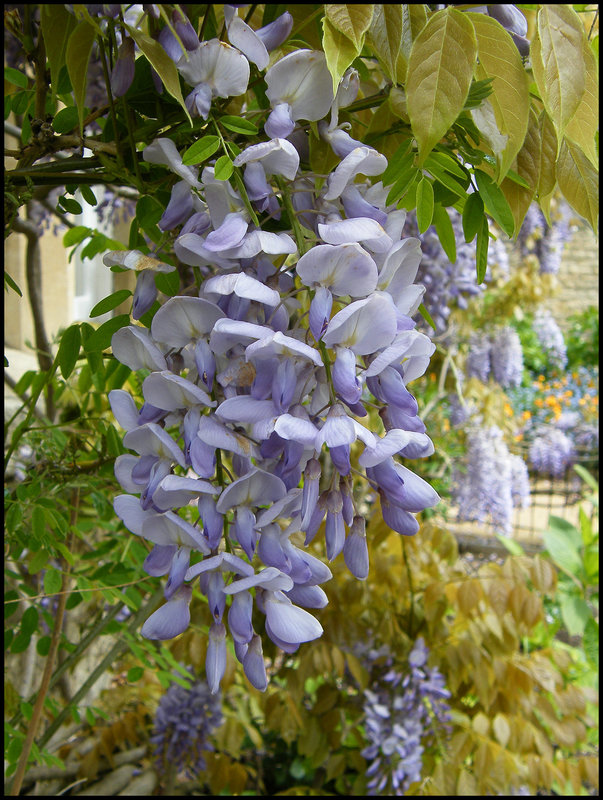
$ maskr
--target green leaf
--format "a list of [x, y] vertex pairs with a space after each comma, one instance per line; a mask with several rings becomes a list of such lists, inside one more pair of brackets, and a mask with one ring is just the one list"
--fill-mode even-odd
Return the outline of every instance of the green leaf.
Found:
[[89, 314], [90, 317], [95, 317], [106, 313], [112, 310], [129, 298], [132, 294], [131, 290], [123, 289], [115, 292], [102, 300], [93, 307]]
[[81, 337], [79, 324], [76, 323], [65, 330], [62, 335], [56, 358], [58, 364], [63, 378], [66, 379], [71, 375], [75, 366], [80, 350]]
[[256, 135], [258, 132], [258, 128], [251, 122], [243, 118], [232, 116], [224, 116], [219, 119], [220, 124], [228, 130], [237, 133], [245, 135]]
[[524, 548], [517, 541], [500, 534], [496, 534], [496, 537], [498, 540], [508, 552], [515, 556], [520, 556], [525, 554]]
[[477, 234], [484, 218], [484, 205], [479, 193], [473, 193], [468, 195], [462, 213], [462, 223], [464, 236], [466, 242], [472, 241]]
[[128, 683], [133, 683], [139, 680], [144, 674], [144, 668], [136, 666], [138, 667], [133, 667], [128, 670], [127, 677]]
[[599, 624], [591, 615], [586, 622], [584, 629], [582, 645], [587, 659], [593, 668], [598, 671], [599, 667]]
[[589, 223], [596, 233], [598, 227], [599, 201], [599, 183], [598, 174], [582, 150], [567, 140], [563, 140], [556, 168], [556, 174], [559, 187], [565, 198], [573, 209]]
[[92, 333], [84, 343], [84, 348], [87, 353], [92, 353], [106, 349], [110, 346], [113, 334], [119, 329], [129, 324], [131, 318], [126, 313], [112, 318], [108, 320]]
[[7, 285], [21, 297], [23, 296], [21, 291], [19, 287], [10, 275], [5, 271], [4, 274], [4, 280]]
[[559, 603], [562, 617], [565, 626], [570, 636], [583, 635], [587, 621], [592, 617], [589, 607], [584, 598], [577, 594], [560, 593], [560, 599]]
[[54, 130], [60, 134], [65, 134], [77, 128], [79, 119], [78, 110], [77, 106], [70, 106], [60, 110], [53, 119], [52, 124]]
[[336, 31], [342, 34], [351, 42], [359, 53], [364, 43], [364, 37], [371, 24], [374, 6], [370, 4], [325, 4], [325, 17]]
[[88, 706], [85, 711], [86, 720], [90, 726], [95, 726], [96, 724], [96, 718], [94, 714]]
[[93, 206], [97, 205], [98, 201], [94, 193], [90, 187], [86, 184], [81, 184], [79, 188], [81, 194], [83, 198], [89, 205]]
[[45, 572], [44, 579], [44, 593], [47, 595], [54, 595], [61, 591], [62, 583], [62, 578], [61, 574], [57, 569], [50, 568]]
[[389, 192], [386, 201], [387, 206], [388, 205], [397, 201], [404, 197], [404, 196], [417, 177], [421, 175], [420, 170], [411, 164], [409, 168], [398, 177]]
[[476, 261], [477, 281], [478, 285], [484, 281], [487, 268], [489, 241], [489, 231], [487, 219], [484, 215], [477, 230], [476, 245]]
[[37, 640], [36, 649], [40, 656], [44, 657], [48, 655], [50, 648], [51, 640], [50, 636], [44, 636]]
[[4, 66], [4, 75], [5, 81], [24, 89], [28, 88], [29, 84], [29, 81], [26, 75], [14, 68]]
[[322, 44], [325, 55], [327, 67], [332, 78], [332, 86], [333, 94], [335, 94], [341, 78], [347, 69], [361, 52], [350, 39], [333, 26], [328, 17], [324, 16], [322, 21], [323, 27], [323, 31]]
[[58, 203], [66, 212], [74, 215], [78, 215], [82, 213], [82, 208], [80, 204], [76, 200], [72, 198], [68, 198], [63, 195], [59, 198]]
[[463, 178], [465, 182], [465, 186], [459, 183], [450, 173], [449, 168], [443, 166], [441, 160], [434, 158], [435, 153], [431, 153], [425, 160], [423, 166], [442, 184], [456, 195], [462, 198], [466, 196], [466, 188], [469, 182], [469, 177], [463, 174]]
[[220, 140], [218, 136], [212, 135], [207, 135], [198, 140], [185, 151], [182, 157], [182, 161], [184, 165], [195, 165], [205, 160], [215, 153], [220, 148]]
[[576, 577], [580, 574], [582, 567], [582, 560], [578, 551], [565, 534], [561, 531], [548, 528], [543, 535], [545, 547], [552, 559], [561, 570], [569, 574]]
[[223, 155], [217, 159], [214, 168], [214, 176], [216, 180], [228, 180], [231, 176], [233, 172], [233, 164], [229, 156]]
[[381, 65], [386, 76], [395, 84], [398, 80], [397, 71], [397, 64], [401, 46], [403, 26], [403, 17], [402, 4], [374, 4], [372, 19], [365, 39]]
[[412, 166], [415, 154], [411, 149], [412, 141], [410, 138], [402, 143], [388, 161], [388, 165], [381, 177], [382, 182], [384, 186], [389, 186], [403, 174]]
[[560, 149], [566, 127], [578, 109], [586, 89], [586, 79], [587, 69], [584, 44], [586, 36], [583, 23], [571, 6], [564, 4], [542, 4], [538, 13], [537, 30], [531, 42], [530, 53], [534, 78], [546, 110], [556, 129]]
[[455, 236], [451, 221], [447, 211], [439, 203], [434, 206], [433, 220], [440, 243], [451, 263], [456, 263], [456, 243]]
[[159, 291], [163, 292], [166, 296], [172, 297], [178, 294], [180, 287], [180, 276], [177, 270], [169, 273], [155, 273], [155, 283]]
[[70, 36], [77, 23], [76, 18], [61, 4], [40, 4], [40, 21], [46, 54], [50, 67], [50, 87], [54, 96], [57, 92], [61, 68], [65, 65], [67, 46]]
[[428, 325], [430, 325], [435, 332], [436, 326], [432, 318], [424, 304], [419, 305], [419, 312]]
[[87, 21], [83, 20], [71, 31], [66, 49], [66, 63], [73, 89], [74, 97], [78, 112], [80, 133], [83, 133], [83, 124], [85, 109], [85, 100], [88, 65], [96, 34], [94, 28]]
[[598, 492], [599, 490], [599, 484], [593, 475], [580, 464], [575, 464], [573, 467], [574, 471], [582, 478], [593, 491]]
[[507, 141], [500, 152], [496, 152], [498, 165], [498, 181], [502, 180], [523, 144], [527, 130], [530, 101], [527, 74], [518, 51], [510, 35], [499, 22], [487, 15], [469, 12], [468, 15], [473, 24], [476, 34], [478, 46], [478, 63], [475, 76], [482, 80], [488, 79], [492, 81], [491, 88], [493, 93], [487, 98], [492, 107], [499, 132]]
[[489, 175], [481, 170], [475, 168], [474, 173], [480, 195], [484, 203], [486, 210], [510, 238], [513, 235], [515, 224], [512, 212], [506, 199], [503, 193]]
[[155, 69], [168, 93], [181, 105], [191, 126], [193, 125], [189, 112], [185, 104], [180, 87], [179, 75], [174, 63], [159, 43], [137, 29], [125, 24], [126, 28], [144, 55]]
[[34, 606], [29, 606], [25, 611], [22, 617], [20, 625], [20, 633], [30, 637], [37, 629], [39, 620], [38, 611]]
[[88, 237], [92, 234], [92, 230], [85, 226], [75, 226], [66, 232], [63, 237], [63, 245], [66, 247], [79, 243]]
[[44, 567], [47, 562], [49, 558], [49, 553], [45, 550], [40, 550], [34, 554], [31, 560], [28, 565], [28, 570], [29, 574], [37, 574]]
[[136, 217], [141, 228], [145, 231], [156, 226], [164, 213], [164, 209], [160, 203], [154, 198], [148, 195], [144, 195], [136, 204]]
[[406, 88], [408, 109], [411, 127], [419, 146], [419, 166], [423, 163], [428, 154], [449, 129], [463, 109], [470, 87], [477, 55], [477, 43], [473, 27], [466, 15], [449, 7], [434, 14], [413, 43], [409, 59]]
[[417, 188], [416, 200], [417, 208], [416, 207], [418, 229], [420, 234], [424, 233], [431, 224], [434, 210], [434, 197], [433, 186], [430, 180], [424, 176], [419, 182]]
[[519, 176], [527, 186], [526, 188], [510, 178], [509, 173], [501, 183], [500, 188], [507, 201], [513, 217], [515, 231], [519, 231], [528, 210], [535, 196], [540, 175], [541, 153], [540, 131], [539, 120], [531, 110], [528, 127], [523, 145], [516, 157], [516, 168]]

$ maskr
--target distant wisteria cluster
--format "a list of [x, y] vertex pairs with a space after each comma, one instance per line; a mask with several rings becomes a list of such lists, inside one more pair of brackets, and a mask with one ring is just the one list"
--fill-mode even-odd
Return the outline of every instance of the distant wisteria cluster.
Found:
[[561, 202], [557, 212], [557, 216], [551, 219], [552, 226], [549, 226], [538, 204], [533, 203], [529, 208], [517, 238], [518, 243], [522, 257], [533, 255], [537, 258], [541, 273], [555, 274], [559, 272], [565, 244], [570, 240], [572, 235], [570, 226], [571, 210], [565, 202]]
[[533, 329], [537, 337], [541, 347], [551, 365], [559, 370], [564, 369], [567, 363], [567, 351], [562, 331], [550, 311], [544, 307], [540, 307], [535, 311], [533, 322]]
[[[125, 493], [115, 499], [114, 508], [128, 529], [154, 545], [143, 567], [153, 576], [167, 575], [166, 603], [146, 620], [141, 632], [149, 638], [170, 639], [189, 627], [193, 582], [197, 579], [211, 616], [205, 673], [211, 692], [217, 692], [226, 666], [227, 626], [247, 678], [259, 690], [268, 686], [262, 646], [264, 634], [288, 654], [322, 634], [322, 626], [309, 610], [325, 607], [328, 598], [320, 585], [332, 578], [329, 567], [305, 549], [323, 526], [327, 560], [340, 556], [357, 579], [366, 579], [369, 569], [364, 517], [357, 504], [352, 477], [351, 448], [359, 442], [358, 468], [380, 499], [385, 524], [404, 536], [418, 532], [416, 514], [440, 501], [432, 487], [397, 460], [429, 456], [434, 450], [407, 385], [425, 372], [435, 346], [413, 321], [425, 289], [415, 282], [422, 254], [418, 238], [401, 238], [406, 214], [385, 202], [388, 193], [381, 182], [357, 181], [359, 175], [377, 177], [388, 166], [385, 156], [353, 139], [338, 120], [339, 110], [355, 100], [360, 81], [354, 68], [345, 72], [335, 96], [323, 52], [297, 49], [277, 61], [265, 72], [265, 91], [271, 108], [263, 129], [267, 139], [243, 148], [231, 162], [241, 181], [234, 185], [217, 173], [218, 161], [201, 169], [187, 165], [173, 140], [157, 138], [142, 153], [160, 177], [166, 167], [177, 177], [158, 227], [173, 234], [175, 257], [199, 277], [185, 294], [171, 297], [155, 313], [149, 328], [134, 324], [117, 330], [111, 342], [114, 356], [133, 370], [147, 370], [142, 385], [143, 405], [139, 408], [128, 391], [112, 390], [108, 397], [130, 453], [117, 457], [114, 472]], [[192, 115], [207, 119], [213, 100], [245, 94], [252, 62], [261, 71], [268, 66], [268, 53], [288, 36], [293, 21], [288, 12], [256, 32], [237, 16], [236, 7], [224, 6], [228, 44], [216, 39], [201, 42], [184, 24], [179, 36], [188, 53], [170, 32], [158, 39], [191, 89], [185, 100]], [[138, 321], [157, 299], [156, 274], [175, 270], [169, 255], [163, 260], [131, 249], [106, 253], [104, 263], [138, 272], [131, 316]], [[320, 189], [300, 163], [306, 136], [299, 123], [312, 122], [340, 160]], [[379, 430], [363, 425], [368, 405], [379, 408]], [[287, 216], [292, 228], [273, 230], [273, 220]]]
[[213, 750], [210, 738], [213, 731], [222, 724], [221, 699], [220, 694], [212, 694], [204, 681], [195, 680], [188, 689], [177, 683], [172, 683], [160, 700], [155, 716], [151, 740], [157, 772], [161, 775], [184, 773], [188, 778], [193, 779], [206, 768], [204, 753]]
[[369, 744], [361, 753], [369, 761], [367, 791], [370, 796], [383, 795], [404, 796], [412, 784], [420, 781], [425, 747], [433, 741], [437, 732], [446, 733], [450, 717], [448, 701], [451, 695], [446, 686], [444, 677], [436, 667], [431, 668], [427, 666], [429, 652], [422, 637], [418, 637], [408, 658], [408, 669], [402, 673], [393, 668], [393, 659], [388, 658], [377, 677], [364, 692], [365, 731]]
[[452, 495], [454, 503], [458, 508], [458, 519], [466, 521], [491, 522], [497, 531], [505, 535], [510, 535], [512, 528], [512, 516], [515, 508], [528, 506], [530, 501], [530, 487], [527, 466], [521, 457], [510, 452], [503, 438], [502, 431], [496, 426], [485, 426], [472, 422], [468, 428], [466, 436], [466, 452], [461, 465], [454, 470]]
[[576, 452], [573, 442], [562, 430], [552, 425], [545, 425], [535, 430], [534, 437], [530, 443], [528, 454], [530, 465], [536, 472], [558, 478], [564, 475], [567, 470], [576, 460]]
[[487, 382], [490, 376], [504, 388], [519, 386], [522, 380], [524, 366], [522, 345], [517, 331], [510, 326], [502, 326], [488, 335], [484, 332], [471, 334], [466, 363], [466, 372], [469, 377], [476, 377], [483, 382]]

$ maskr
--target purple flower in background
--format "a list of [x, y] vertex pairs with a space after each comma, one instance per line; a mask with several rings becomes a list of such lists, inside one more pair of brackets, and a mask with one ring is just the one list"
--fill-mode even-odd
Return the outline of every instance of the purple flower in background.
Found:
[[491, 355], [492, 344], [488, 336], [481, 332], [472, 334], [469, 343], [469, 348], [466, 363], [466, 372], [468, 377], [476, 377], [484, 383], [488, 381], [491, 369], [490, 353]]
[[192, 682], [187, 688], [177, 683], [172, 683], [160, 700], [155, 716], [151, 739], [154, 749], [155, 764], [160, 775], [167, 775], [173, 771], [177, 774], [183, 771], [190, 780], [196, 778], [206, 767], [204, 753], [214, 749], [210, 739], [214, 730], [222, 724], [221, 699], [220, 694], [211, 694], [206, 683], [191, 676]]
[[539, 263], [541, 273], [557, 274], [560, 268], [564, 247], [571, 238], [572, 233], [570, 228], [571, 210], [567, 204], [562, 201], [555, 213], [551, 215], [551, 227], [547, 223], [543, 213], [537, 204], [533, 203], [529, 208], [517, 238], [521, 253], [524, 258], [529, 255], [535, 256]]
[[[427, 667], [428, 652], [423, 639], [418, 637], [409, 655], [407, 668], [401, 673], [393, 665], [393, 660], [385, 648], [386, 661], [379, 664], [379, 669], [371, 683], [371, 689], [364, 690], [365, 731], [369, 744], [361, 753], [369, 761], [367, 790], [370, 795], [383, 795], [404, 796], [412, 784], [421, 781], [424, 748], [433, 742], [437, 729], [448, 730], [450, 715], [447, 701], [451, 696], [437, 667]], [[371, 656], [379, 657], [379, 662], [383, 662], [383, 653], [374, 651], [368, 654], [370, 666]]]
[[523, 352], [520, 339], [516, 330], [508, 325], [495, 331], [491, 336], [490, 362], [493, 378], [504, 388], [521, 385], [523, 373]]
[[529, 448], [528, 458], [533, 469], [540, 474], [550, 475], [554, 477], [561, 477], [574, 462], [576, 457], [575, 448], [570, 438], [561, 430], [551, 425], [546, 425], [537, 429]]
[[551, 365], [560, 370], [563, 370], [567, 364], [567, 351], [563, 335], [557, 323], [549, 310], [542, 307], [535, 312], [533, 322], [533, 329], [537, 337], [542, 349]]
[[483, 427], [474, 423], [467, 431], [466, 452], [461, 466], [456, 468], [453, 477], [454, 483], [452, 493], [453, 500], [458, 509], [458, 519], [463, 520], [484, 522], [489, 519], [497, 531], [505, 535], [510, 535], [512, 528], [512, 514], [516, 506], [526, 506], [529, 502], [529, 484], [527, 472], [519, 463], [520, 457], [510, 453], [503, 439], [501, 430], [495, 426]]

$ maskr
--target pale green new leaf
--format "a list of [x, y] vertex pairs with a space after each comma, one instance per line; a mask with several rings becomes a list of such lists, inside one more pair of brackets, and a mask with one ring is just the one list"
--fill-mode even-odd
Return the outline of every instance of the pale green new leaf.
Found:
[[526, 214], [536, 193], [540, 174], [541, 152], [539, 123], [533, 110], [530, 114], [529, 123], [523, 146], [517, 155], [516, 164], [516, 171], [519, 177], [528, 185], [528, 189], [509, 178], [504, 179], [500, 187], [508, 203], [512, 213], [515, 225], [515, 231], [519, 232]]
[[556, 171], [559, 188], [570, 205], [576, 212], [589, 222], [593, 230], [597, 231], [599, 204], [599, 185], [598, 174], [590, 162], [578, 147], [564, 139], [561, 145], [561, 151], [557, 163]]
[[584, 27], [578, 15], [568, 4], [543, 4], [539, 10], [537, 31], [532, 41], [530, 49], [534, 78], [546, 109], [556, 129], [560, 146], [567, 125], [576, 112], [586, 88], [586, 68], [583, 45], [585, 37]]
[[72, 31], [67, 44], [65, 59], [72, 86], [78, 114], [80, 133], [83, 129], [84, 109], [86, 89], [86, 84], [88, 65], [96, 34], [94, 28], [85, 21], [80, 21]]
[[598, 112], [599, 98], [598, 71], [595, 56], [586, 42], [583, 43], [584, 59], [586, 65], [585, 90], [580, 103], [574, 115], [568, 123], [565, 132], [566, 137], [579, 147], [596, 169], [598, 169], [598, 155], [595, 140], [599, 125], [599, 116]]
[[498, 182], [503, 178], [523, 144], [528, 126], [529, 104], [530, 104], [527, 75], [517, 48], [508, 32], [494, 19], [484, 14], [468, 13], [474, 26], [477, 38], [479, 63], [476, 68], [476, 78], [480, 80], [492, 79], [491, 87], [492, 91], [488, 98], [494, 112], [495, 119], [501, 134], [508, 137], [502, 153], [496, 153], [498, 166]]
[[408, 63], [413, 43], [427, 23], [427, 15], [424, 4], [402, 4], [402, 37], [397, 67], [397, 77], [398, 83], [406, 83]]
[[47, 4], [40, 4], [40, 21], [46, 54], [50, 67], [51, 80], [50, 85], [52, 92], [55, 93], [60, 70], [65, 63], [67, 45], [70, 35], [77, 23], [74, 15], [69, 13], [62, 4], [53, 5]]
[[192, 127], [192, 120], [184, 101], [180, 87], [178, 72], [174, 63], [159, 43], [132, 26], [126, 25], [128, 31], [144, 55], [148, 60], [159, 76], [168, 93], [180, 104]]
[[371, 24], [366, 37], [367, 43], [372, 49], [387, 77], [395, 83], [397, 79], [397, 68], [402, 36], [402, 4], [375, 4]]
[[416, 193], [417, 215], [417, 224], [419, 233], [424, 233], [430, 225], [433, 217], [434, 205], [434, 192], [432, 183], [429, 179], [423, 176], [418, 184]]
[[327, 66], [333, 81], [333, 92], [336, 93], [341, 78], [347, 69], [358, 55], [360, 51], [349, 38], [333, 26], [329, 19], [325, 16], [323, 19], [323, 48], [325, 55]]
[[551, 225], [550, 212], [550, 203], [556, 184], [556, 169], [557, 137], [554, 126], [547, 113], [544, 109], [540, 115], [539, 122], [541, 155], [540, 166], [540, 172], [537, 190], [539, 203], [549, 226]]
[[409, 60], [406, 89], [408, 111], [412, 130], [419, 145], [419, 166], [448, 130], [464, 107], [472, 79], [477, 53], [477, 44], [472, 22], [462, 13], [450, 7], [434, 14], [413, 43]]
[[325, 4], [325, 16], [334, 28], [348, 38], [359, 53], [362, 48], [364, 43], [364, 37], [370, 26], [373, 14], [373, 4]]

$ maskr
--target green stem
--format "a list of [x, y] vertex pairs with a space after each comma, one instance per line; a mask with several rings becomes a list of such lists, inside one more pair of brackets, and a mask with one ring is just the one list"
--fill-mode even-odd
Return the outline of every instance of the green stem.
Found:
[[275, 180], [280, 190], [284, 206], [290, 221], [300, 255], [304, 255], [308, 250], [310, 245], [306, 241], [300, 224], [293, 206], [284, 181], [276, 175]]
[[402, 552], [407, 574], [407, 578], [409, 586], [410, 604], [408, 624], [408, 635], [412, 640], [412, 635], [414, 619], [414, 593], [411, 570], [406, 549], [406, 544], [404, 538], [400, 536], [401, 542]]
[[[37, 743], [38, 748], [42, 749], [70, 714], [70, 708], [77, 705], [101, 676], [108, 669], [115, 659], [128, 649], [128, 642], [121, 638], [107, 654], [93, 671], [73, 697], [71, 703], [62, 710], [53, 721]], [[131, 622], [127, 629], [128, 632], [133, 633], [142, 621], [153, 612], [163, 596], [163, 588], [159, 587], [148, 603], [143, 605]]]

